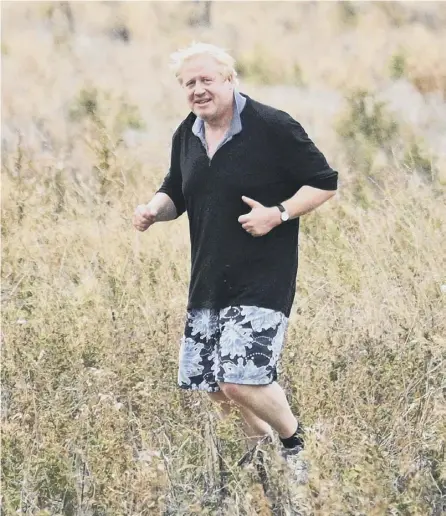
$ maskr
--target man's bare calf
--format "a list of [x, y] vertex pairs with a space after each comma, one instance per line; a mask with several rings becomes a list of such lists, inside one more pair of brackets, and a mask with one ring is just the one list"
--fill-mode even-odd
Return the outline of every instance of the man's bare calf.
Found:
[[218, 403], [220, 417], [224, 418], [231, 413], [231, 401], [235, 403], [243, 416], [245, 433], [254, 442], [265, 435], [272, 435], [272, 428], [277, 431], [280, 438], [286, 438], [293, 435], [297, 427], [297, 421], [290, 408], [283, 390], [275, 381], [269, 385], [245, 385], [226, 383], [219, 383], [221, 391], [214, 393], [208, 393], [211, 399]]
[[219, 417], [223, 420], [228, 417], [232, 410], [234, 405], [235, 404], [240, 411], [243, 419], [243, 426], [245, 433], [253, 445], [257, 443], [260, 439], [266, 435], [273, 436], [273, 433], [270, 425], [266, 422], [257, 416], [249, 409], [235, 402], [226, 396], [223, 391], [218, 391], [220, 392], [208, 393], [211, 400], [217, 405]]

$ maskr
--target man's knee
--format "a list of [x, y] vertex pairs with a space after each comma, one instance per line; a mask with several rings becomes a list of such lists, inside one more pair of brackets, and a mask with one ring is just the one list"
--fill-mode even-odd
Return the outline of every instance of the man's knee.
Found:
[[244, 385], [240, 385], [240, 384], [220, 382], [219, 386], [221, 390], [220, 392], [223, 392], [226, 397], [231, 400], [236, 400], [242, 396], [244, 391]]

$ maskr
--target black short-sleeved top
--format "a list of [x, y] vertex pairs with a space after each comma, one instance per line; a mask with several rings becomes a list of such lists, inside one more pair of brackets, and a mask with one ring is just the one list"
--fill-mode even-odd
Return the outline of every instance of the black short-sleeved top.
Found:
[[299, 218], [281, 224], [264, 236], [255, 238], [244, 230], [238, 220], [239, 215], [249, 213], [250, 209], [240, 198], [245, 195], [267, 206], [274, 206], [293, 196], [304, 184], [326, 190], [336, 190], [338, 173], [332, 169], [298, 122], [284, 112], [263, 104], [243, 95], [247, 100], [241, 115], [242, 131], [221, 147], [210, 160], [200, 140], [191, 130], [196, 117], [192, 112], [182, 123], [173, 135], [170, 170], [158, 191], [167, 194], [175, 204], [179, 216], [186, 210], [189, 218], [191, 249], [191, 278], [189, 291], [188, 308], [221, 308], [234, 305], [251, 305], [278, 310], [289, 316], [295, 293], [298, 258], [298, 240]]

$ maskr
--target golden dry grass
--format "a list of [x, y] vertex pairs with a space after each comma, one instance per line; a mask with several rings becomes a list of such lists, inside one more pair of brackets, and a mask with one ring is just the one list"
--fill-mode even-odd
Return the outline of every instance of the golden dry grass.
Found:
[[[341, 174], [340, 196], [302, 220], [298, 289], [279, 378], [308, 431], [309, 486], [296, 490], [273, 457], [269, 465], [273, 486], [289, 515], [293, 504], [304, 515], [440, 515], [445, 507], [445, 306], [446, 302], [444, 104], [442, 91], [445, 6], [440, 3], [214, 3], [211, 28], [191, 23], [201, 5], [193, 3], [71, 3], [74, 28], [56, 2], [2, 4], [2, 293], [2, 510], [4, 514], [125, 515], [268, 515], [272, 512], [253, 471], [234, 466], [246, 446], [235, 416], [225, 424], [218, 422], [209, 401], [201, 394], [181, 391], [176, 387], [178, 346], [183, 327], [189, 270], [187, 219], [156, 225], [146, 234], [136, 234], [129, 223], [135, 204], [149, 200], [168, 167], [170, 134], [188, 111], [166, 65], [169, 52], [198, 38], [230, 47], [241, 64], [243, 90], [260, 100], [288, 110], [301, 121]], [[225, 500], [218, 493], [222, 477], [217, 452], [221, 452], [226, 463], [228, 490]], [[112, 39], [108, 31], [119, 23], [129, 28], [130, 43]], [[384, 94], [398, 107], [398, 91], [408, 96], [403, 111], [379, 104]]]

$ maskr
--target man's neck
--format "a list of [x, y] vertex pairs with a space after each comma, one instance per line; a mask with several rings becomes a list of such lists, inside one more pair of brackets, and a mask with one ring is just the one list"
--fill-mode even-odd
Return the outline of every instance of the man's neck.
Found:
[[233, 116], [234, 104], [234, 100], [230, 109], [225, 115], [215, 120], [204, 121], [204, 125], [205, 131], [216, 133], [221, 133], [225, 132], [230, 128]]

